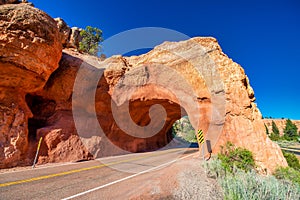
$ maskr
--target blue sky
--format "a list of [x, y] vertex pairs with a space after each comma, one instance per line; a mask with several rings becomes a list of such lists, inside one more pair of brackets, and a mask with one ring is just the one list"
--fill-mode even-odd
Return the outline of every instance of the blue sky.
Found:
[[102, 29], [105, 39], [118, 33], [129, 29], [141, 27], [162, 27], [176, 30], [190, 36], [212, 36], [217, 38], [224, 52], [236, 62], [242, 65], [250, 79], [250, 83], [254, 89], [258, 106], [264, 116], [270, 116], [279, 118], [284, 117], [294, 119], [300, 119], [300, 80], [300, 4], [300, 0], [262, 1], [253, 0], [249, 1], [195, 1], [162, 0], [140, 1], [94, 1], [88, 0], [84, 1], [56, 0], [47, 1], [39, 0], [31, 0], [36, 7], [43, 10], [53, 17], [62, 17], [70, 26], [85, 27], [89, 25]]

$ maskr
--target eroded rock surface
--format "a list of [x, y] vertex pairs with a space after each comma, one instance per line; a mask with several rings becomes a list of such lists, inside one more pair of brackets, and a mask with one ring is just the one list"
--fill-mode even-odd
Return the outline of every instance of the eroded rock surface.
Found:
[[[272, 171], [278, 166], [287, 165], [279, 147], [267, 138], [261, 115], [255, 103], [254, 93], [242, 67], [226, 56], [214, 38], [205, 38], [199, 37], [180, 42], [164, 42], [145, 55], [129, 57], [115, 56], [104, 60], [65, 49], [61, 59], [62, 46], [71, 47], [78, 45], [79, 29], [71, 29], [61, 20], [55, 21], [43, 12], [24, 4], [1, 6], [0, 12], [0, 56], [0, 107], [1, 111], [0, 122], [0, 153], [1, 167], [8, 167], [30, 162], [39, 138], [44, 137], [38, 163], [70, 161], [86, 159], [129, 152], [156, 150], [165, 146], [172, 140], [171, 125], [183, 116], [188, 115], [194, 127], [203, 131], [207, 140], [211, 142], [213, 153], [217, 153], [222, 145], [229, 141], [253, 151], [256, 162], [264, 170]], [[74, 46], [67, 46], [71, 40]]]
[[21, 2], [18, 0], [0, 0], [0, 5], [9, 4], [16, 4]]
[[57, 38], [59, 33], [56, 27], [55, 21], [45, 13], [26, 4], [8, 4], [6, 5], [1, 5], [0, 12], [0, 82], [0, 114], [1, 112], [0, 121], [0, 157], [1, 161], [0, 167], [13, 166], [17, 165], [21, 163], [26, 163], [28, 144], [28, 118], [33, 117], [25, 101], [25, 97], [26, 93], [36, 91], [42, 89], [52, 72], [58, 67], [58, 63], [61, 57], [62, 46], [60, 42]]
[[80, 49], [79, 48], [79, 44], [82, 38], [80, 34], [80, 33], [82, 30], [81, 28], [75, 27], [70, 28], [62, 18], [57, 18], [53, 19], [57, 22], [57, 26], [59, 30], [60, 34], [61, 42], [64, 48], [73, 48], [76, 50]]
[[[84, 76], [81, 80], [82, 85], [80, 98], [73, 98], [73, 108], [80, 111], [79, 123], [77, 128], [81, 130], [79, 134], [88, 151], [95, 156], [101, 156], [119, 154], [122, 150], [133, 152], [158, 149], [168, 144], [172, 138], [169, 131], [174, 121], [188, 114], [196, 128], [204, 130], [207, 139], [211, 141], [214, 153], [218, 152], [220, 147], [227, 141], [231, 141], [237, 145], [242, 146], [252, 151], [258, 164], [262, 170], [273, 170], [279, 165], [287, 166], [278, 146], [269, 140], [265, 133], [264, 125], [259, 111], [256, 107], [254, 93], [242, 68], [226, 56], [222, 51], [216, 40], [212, 38], [194, 38], [187, 41], [172, 43], [167, 42], [155, 48], [145, 55], [129, 57], [114, 56], [103, 61], [100, 66], [96, 61], [101, 61], [93, 57], [66, 50], [60, 63], [60, 67], [51, 77], [43, 90], [34, 94], [55, 103], [54, 116], [58, 113], [71, 118], [72, 106], [72, 91], [77, 73], [80, 67], [86, 70]], [[65, 124], [63, 117], [45, 117], [49, 126], [37, 130], [38, 134], [48, 134], [60, 127], [64, 131], [71, 137], [76, 129], [72, 119]], [[202, 73], [210, 74], [205, 80], [195, 69], [193, 63], [200, 62], [203, 66], [212, 65], [205, 61], [213, 61], [216, 70]], [[190, 50], [199, 45], [203, 48], [205, 58], [198, 60], [198, 55]], [[166, 112], [166, 116], [159, 110], [151, 114], [149, 110], [155, 104], [162, 105]], [[96, 87], [95, 104], [89, 103], [89, 98], [93, 98], [92, 87]], [[101, 129], [96, 126], [92, 113], [96, 113]], [[151, 128], [160, 127], [157, 132], [152, 136], [147, 126]], [[85, 84], [91, 81], [101, 75], [95, 85]], [[97, 70], [97, 68], [105, 66], [105, 70]], [[49, 154], [49, 160], [56, 160]], [[179, 55], [187, 56], [183, 60]], [[209, 87], [208, 81], [214, 81]], [[219, 107], [215, 111], [212, 106]], [[180, 55], [174, 54], [174, 52], [180, 52]], [[86, 64], [84, 61], [95, 64]], [[55, 147], [52, 151], [58, 151]]]

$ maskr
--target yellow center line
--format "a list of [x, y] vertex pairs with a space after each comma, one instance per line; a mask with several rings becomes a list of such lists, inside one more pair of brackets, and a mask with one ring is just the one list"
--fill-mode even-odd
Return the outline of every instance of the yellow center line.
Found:
[[166, 154], [172, 152], [181, 151], [177, 149], [176, 149], [165, 152], [157, 153], [154, 155], [149, 155], [141, 156], [136, 158], [128, 159], [120, 161], [103, 164], [90, 167], [83, 168], [67, 171], [59, 173], [52, 174], [48, 175], [41, 176], [27, 179], [15, 181], [3, 183], [0, 184], [0, 187], [4, 187], [14, 185], [31, 182], [41, 180], [47, 179], [55, 177], [63, 176], [71, 174], [77, 173], [94, 169], [98, 169], [104, 167], [115, 165], [132, 161], [139, 160], [145, 158], [153, 157], [154, 156]]

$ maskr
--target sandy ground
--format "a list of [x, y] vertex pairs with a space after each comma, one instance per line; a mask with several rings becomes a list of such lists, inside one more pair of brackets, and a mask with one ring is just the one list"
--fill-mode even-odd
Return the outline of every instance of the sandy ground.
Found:
[[[163, 200], [167, 199], [184, 200], [212, 200], [223, 199], [221, 190], [215, 179], [208, 178], [203, 167], [202, 168], [203, 160], [202, 162], [197, 154], [191, 158], [186, 159], [174, 164], [173, 165], [162, 170], [162, 176], [157, 177], [154, 182], [140, 190], [140, 194], [136, 194], [129, 199], [131, 200]], [[172, 168], [170, 171], [170, 167]]]

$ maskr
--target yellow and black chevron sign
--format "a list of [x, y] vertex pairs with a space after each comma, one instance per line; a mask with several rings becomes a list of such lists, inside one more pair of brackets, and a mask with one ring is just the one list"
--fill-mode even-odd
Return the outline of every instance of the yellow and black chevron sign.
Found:
[[198, 138], [197, 136], [198, 142], [199, 144], [203, 144], [204, 142], [204, 138], [203, 131], [202, 130], [198, 130]]

